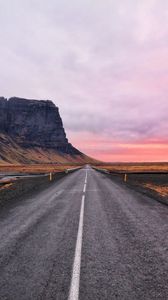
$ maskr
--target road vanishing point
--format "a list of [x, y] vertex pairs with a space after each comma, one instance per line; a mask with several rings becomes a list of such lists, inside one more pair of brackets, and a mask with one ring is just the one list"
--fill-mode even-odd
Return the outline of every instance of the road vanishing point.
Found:
[[31, 197], [19, 200], [0, 211], [0, 300], [79, 300], [111, 300], [115, 299], [128, 300], [140, 299], [145, 300], [168, 300], [168, 207], [123, 185], [114, 182], [107, 176], [93, 169], [89, 165], [56, 181], [46, 189]]

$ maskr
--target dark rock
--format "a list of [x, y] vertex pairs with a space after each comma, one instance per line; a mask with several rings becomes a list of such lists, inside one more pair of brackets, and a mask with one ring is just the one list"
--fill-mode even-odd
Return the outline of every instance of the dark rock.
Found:
[[7, 99], [3, 98], [5, 97], [0, 97], [0, 131], [4, 131], [2, 132], [6, 131], [7, 121]]
[[81, 153], [69, 143], [64, 130], [62, 120], [59, 113], [59, 110], [52, 101], [46, 100], [47, 101], [41, 100], [31, 100], [14, 97], [8, 100], [0, 96], [0, 133], [8, 134], [17, 144], [25, 148], [40, 147], [46, 149], [54, 149], [60, 152], [69, 154], [73, 155]]

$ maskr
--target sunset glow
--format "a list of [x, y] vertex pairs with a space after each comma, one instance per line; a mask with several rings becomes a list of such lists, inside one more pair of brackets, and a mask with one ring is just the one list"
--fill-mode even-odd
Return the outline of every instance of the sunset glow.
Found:
[[144, 140], [134, 143], [128, 143], [120, 141], [101, 139], [101, 137], [93, 135], [88, 136], [86, 132], [81, 139], [79, 135], [74, 136], [72, 139], [74, 145], [78, 145], [79, 148], [83, 148], [83, 151], [88, 153], [91, 156], [93, 156], [99, 160], [110, 162], [121, 162], [119, 161], [128, 162], [132, 161], [137, 162], [162, 162], [164, 157], [166, 162], [168, 159], [168, 141], [166, 140], [159, 141], [155, 140], [151, 141]]

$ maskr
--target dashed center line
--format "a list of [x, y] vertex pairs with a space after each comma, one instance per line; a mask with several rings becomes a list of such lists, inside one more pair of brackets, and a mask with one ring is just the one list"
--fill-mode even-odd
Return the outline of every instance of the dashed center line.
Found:
[[[85, 195], [83, 195], [82, 198], [80, 213], [79, 223], [77, 237], [75, 252], [75, 254], [73, 266], [72, 277], [71, 282], [69, 295], [68, 300], [78, 300], [79, 298], [79, 292], [80, 278], [81, 260], [82, 245], [83, 231], [84, 210], [85, 199]], [[86, 172], [85, 181], [83, 191], [84, 194], [86, 192], [87, 180], [87, 170]]]
[[83, 193], [87, 192], [86, 191], [86, 184], [84, 184]]
[[87, 172], [86, 170], [85, 182], [86, 185], [87, 183]]

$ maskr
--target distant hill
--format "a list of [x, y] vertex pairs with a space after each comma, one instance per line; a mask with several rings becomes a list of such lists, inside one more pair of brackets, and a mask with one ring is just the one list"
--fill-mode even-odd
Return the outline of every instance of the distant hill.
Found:
[[59, 110], [52, 101], [46, 100], [31, 100], [14, 97], [8, 100], [3, 97], [0, 97], [0, 164], [11, 163], [29, 164], [30, 163], [64, 163], [71, 162], [82, 163], [93, 162], [95, 160], [87, 156], [71, 145], [68, 141], [59, 112]]

